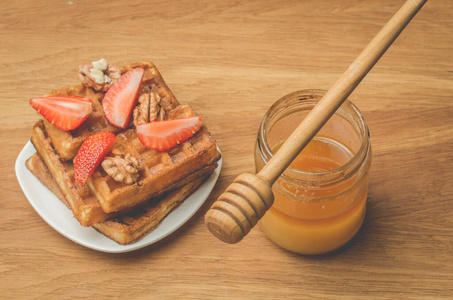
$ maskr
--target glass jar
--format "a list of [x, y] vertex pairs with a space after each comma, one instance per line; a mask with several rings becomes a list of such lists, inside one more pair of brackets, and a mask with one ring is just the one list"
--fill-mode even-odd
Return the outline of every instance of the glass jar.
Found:
[[[290, 251], [302, 254], [321, 254], [333, 251], [348, 242], [359, 230], [363, 222], [365, 214], [369, 172], [371, 161], [371, 150], [369, 130], [359, 110], [347, 99], [342, 105], [273, 185], [274, 203], [259, 222], [261, 228], [268, 238], [278, 245]], [[255, 148], [255, 164], [257, 174], [309, 112], [326, 93], [321, 90], [301, 90], [285, 96], [272, 105], [265, 115], [260, 126]]]

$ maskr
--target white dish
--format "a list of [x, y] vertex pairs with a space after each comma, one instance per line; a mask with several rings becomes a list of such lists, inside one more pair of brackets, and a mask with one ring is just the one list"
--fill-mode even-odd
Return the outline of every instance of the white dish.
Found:
[[73, 216], [72, 212], [26, 168], [25, 161], [34, 154], [36, 150], [29, 141], [21, 151], [16, 161], [15, 168], [18, 181], [25, 195], [32, 206], [41, 217], [52, 227], [57, 231], [66, 237], [75, 242], [86, 247], [103, 252], [116, 253], [128, 252], [139, 249], [152, 244], [164, 238], [174, 232], [192, 217], [198, 210], [209, 196], [219, 176], [222, 165], [222, 159], [219, 160], [218, 166], [208, 179], [189, 197], [178, 207], [166, 217], [158, 227], [138, 242], [130, 245], [121, 245], [103, 235], [90, 227], [83, 227], [79, 223]]

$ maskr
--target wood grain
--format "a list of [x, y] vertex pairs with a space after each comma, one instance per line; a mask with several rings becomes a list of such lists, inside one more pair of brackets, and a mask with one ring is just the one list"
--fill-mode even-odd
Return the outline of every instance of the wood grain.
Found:
[[[257, 227], [239, 244], [226, 245], [211, 235], [204, 225], [203, 218], [209, 207], [239, 173], [254, 172], [253, 147], [261, 117], [271, 104], [285, 94], [305, 88], [328, 89], [371, 39], [405, 1], [401, 0], [239, 1], [92, 1], [21, 0], [3, 2], [0, 14], [0, 98], [0, 136], [1, 140], [0, 181], [2, 192], [0, 262], [0, 291], [5, 299], [119, 298], [194, 299], [273, 299], [426, 298], [449, 299], [453, 294], [453, 59], [453, 2], [445, 0], [429, 1], [350, 97], [363, 113], [370, 128], [373, 152], [367, 215], [363, 226], [356, 238], [345, 247], [329, 255], [310, 257], [295, 255], [276, 247]], [[201, 114], [223, 153], [224, 164], [219, 181], [202, 209], [176, 233], [158, 243], [135, 252], [117, 255], [101, 253], [80, 246], [60, 235], [40, 218], [23, 195], [14, 173], [15, 159], [28, 140], [37, 115], [27, 102], [31, 98], [62, 86], [77, 83], [76, 74], [79, 64], [101, 58], [120, 63], [149, 59], [155, 63], [180, 102], [190, 104]]]

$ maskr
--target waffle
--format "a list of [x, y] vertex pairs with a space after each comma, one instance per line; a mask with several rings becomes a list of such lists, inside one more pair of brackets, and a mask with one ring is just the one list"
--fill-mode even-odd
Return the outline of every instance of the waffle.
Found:
[[100, 102], [104, 96], [104, 93], [100, 92], [96, 93], [93, 89], [84, 87], [83, 85], [77, 85], [75, 86], [68, 86], [51, 92], [47, 96], [78, 96], [87, 98], [92, 100], [93, 106], [93, 111], [88, 117], [86, 121], [81, 124], [78, 128], [70, 131], [64, 131], [54, 126], [44, 118], [42, 118], [45, 127], [48, 134], [51, 138], [55, 149], [64, 160], [72, 160], [75, 156], [79, 148], [83, 142], [89, 135], [102, 131], [106, 131], [116, 133], [121, 129], [110, 124], [105, 117], [103, 111], [102, 106]]
[[[172, 185], [172, 182], [178, 182], [190, 174], [205, 166], [213, 164], [220, 159], [220, 155], [217, 150], [216, 143], [210, 135], [206, 127], [202, 126], [201, 128], [195, 135], [185, 142], [167, 151], [161, 152], [146, 148], [139, 140], [134, 129], [130, 129], [119, 134], [115, 143], [114, 148], [124, 153], [130, 153], [143, 164], [139, 180], [136, 184], [128, 185], [118, 182], [106, 174], [102, 168], [97, 168], [89, 178], [87, 184], [100, 203], [104, 211], [109, 212], [117, 211], [138, 205], [150, 197], [154, 197]], [[178, 111], [175, 116], [181, 115], [192, 116], [196, 113], [188, 106], [179, 105], [174, 111]]]
[[94, 228], [108, 237], [123, 245], [133, 243], [140, 239], [157, 227], [166, 216], [178, 206], [202, 184], [208, 175], [204, 175], [169, 193], [160, 198], [157, 202], [145, 206], [140, 210], [135, 210], [123, 216], [111, 219], [104, 222], [93, 225]]
[[[62, 131], [43, 119], [37, 122], [33, 128], [31, 140], [37, 151], [27, 162], [27, 167], [72, 210], [73, 214], [82, 226], [92, 226], [97, 230], [121, 244], [132, 243], [157, 226], [166, 215], [198, 187], [208, 175], [214, 171], [220, 158], [215, 142], [204, 125], [187, 141], [167, 151], [161, 152], [148, 149], [138, 140], [133, 121], [127, 129], [118, 128], [109, 123], [105, 117], [101, 103], [105, 93], [97, 92], [90, 87], [78, 85], [52, 91], [48, 96], [70, 95], [83, 97], [93, 100], [93, 111], [79, 127], [70, 131]], [[138, 182], [129, 185], [116, 181], [106, 173], [102, 167], [98, 167], [89, 178], [87, 184], [82, 186], [75, 182], [73, 160], [84, 140], [89, 136], [99, 132], [112, 132], [118, 136], [112, 151], [106, 156], [113, 156], [119, 153], [133, 156], [141, 165]], [[145, 70], [139, 95], [152, 93], [154, 100], [158, 98], [159, 120], [193, 117], [197, 115], [189, 105], [180, 105], [153, 64], [147, 61], [128, 65], [121, 68], [119, 73], [123, 74], [139, 66]], [[146, 111], [140, 100], [137, 117], [141, 117]]]
[[[96, 230], [120, 244], [125, 245], [133, 243], [139, 240], [156, 228], [167, 215], [182, 202], [200, 186], [209, 174], [205, 174], [191, 181], [185, 185], [157, 199], [150, 200], [147, 204], [123, 215], [112, 218], [101, 223], [94, 224], [93, 226]], [[29, 170], [52, 192], [64, 203], [71, 208], [64, 195], [61, 191], [41, 158], [36, 153], [26, 161], [26, 165]]]
[[[91, 88], [80, 85], [70, 86], [55, 90], [46, 96], [64, 96], [68, 95], [84, 97], [92, 100], [93, 104], [93, 111], [83, 123], [76, 129], [69, 131], [64, 131], [55, 127], [43, 118], [47, 132], [58, 154], [65, 160], [71, 160], [75, 157], [80, 146], [87, 137], [92, 134], [105, 131], [117, 133], [123, 130], [114, 126], [109, 123], [105, 117], [102, 107], [101, 102], [105, 94], [104, 92], [96, 92]], [[144, 62], [131, 64], [121, 68], [121, 75], [134, 68], [139, 67], [145, 69], [140, 94], [152, 91], [157, 92], [161, 98], [161, 104], [167, 111], [179, 105], [176, 99], [164, 81], [156, 67], [150, 62]]]
[[44, 162], [36, 152], [30, 158], [26, 160], [25, 165], [40, 182], [44, 185], [54, 194], [67, 206], [69, 207], [69, 204], [53, 178]]
[[[101, 222], [125, 212], [125, 210], [115, 212], [107, 213], [102, 209], [100, 204], [96, 197], [92, 194], [88, 186], [75, 183], [74, 176], [73, 165], [71, 161], [65, 161], [56, 152], [52, 146], [52, 142], [47, 134], [43, 121], [38, 121], [33, 128], [32, 136], [31, 140], [38, 154], [32, 155], [30, 163], [26, 166], [34, 173], [29, 166], [37, 165], [35, 156], [39, 155], [42, 159], [61, 192], [63, 193], [65, 201], [72, 211], [75, 217], [82, 226], [92, 226], [97, 223]], [[164, 192], [177, 188], [201, 177], [208, 175], [216, 168], [217, 164], [213, 163], [190, 174], [182, 180], [176, 181], [165, 189], [156, 194], [156, 197]]]

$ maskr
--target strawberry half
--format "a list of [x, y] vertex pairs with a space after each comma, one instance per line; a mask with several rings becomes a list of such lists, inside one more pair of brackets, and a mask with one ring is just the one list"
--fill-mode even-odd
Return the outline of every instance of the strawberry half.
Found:
[[83, 97], [71, 96], [54, 96], [50, 97], [39, 97], [30, 99], [30, 105], [40, 113], [44, 118], [55, 126], [65, 131], [72, 130], [78, 127], [82, 122], [86, 120], [89, 115], [92, 111], [93, 107], [92, 101]]
[[192, 137], [200, 128], [202, 124], [202, 116], [197, 116], [188, 118], [176, 119], [161, 121], [155, 121], [150, 123], [139, 125], [136, 128], [138, 138], [147, 148], [162, 151], [170, 149]]
[[116, 140], [116, 136], [112, 133], [108, 132], [101, 132], [90, 136], [84, 141], [79, 150], [74, 160], [74, 176], [77, 183], [84, 185], [89, 177], [97, 167], [105, 156], [112, 148]]
[[136, 68], [123, 75], [115, 85], [109, 88], [102, 101], [104, 113], [109, 122], [114, 125], [121, 128], [126, 128], [130, 121], [133, 109], [136, 106], [138, 93], [140, 89], [142, 80], [144, 73], [144, 69], [140, 68]]

